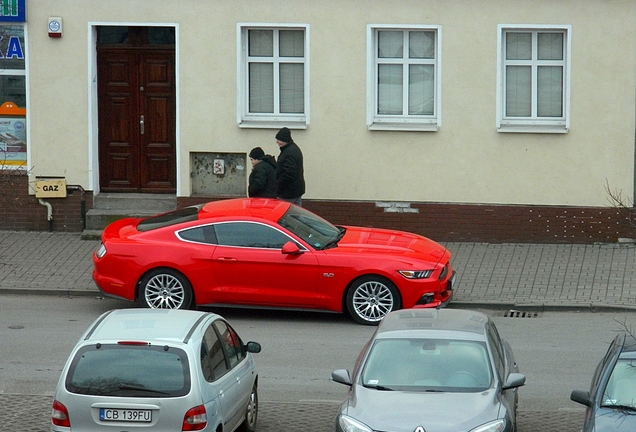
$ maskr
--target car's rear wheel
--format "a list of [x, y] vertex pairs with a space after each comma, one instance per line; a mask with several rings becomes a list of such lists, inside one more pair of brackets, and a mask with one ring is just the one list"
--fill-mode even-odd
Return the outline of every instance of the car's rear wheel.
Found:
[[139, 290], [139, 298], [140, 304], [144, 307], [156, 309], [189, 309], [192, 304], [193, 296], [191, 284], [182, 274], [174, 270], [166, 268], [160, 268], [149, 271], [141, 280]]
[[377, 325], [383, 319], [385, 315], [394, 310], [400, 309], [401, 305], [401, 299], [398, 291], [394, 284], [387, 279], [379, 276], [364, 276], [354, 282], [347, 293], [346, 304], [349, 313], [356, 322], [366, 325]]
[[239, 426], [238, 431], [243, 432], [254, 432], [256, 428], [256, 424], [258, 415], [258, 399], [257, 386], [258, 385], [254, 384], [248, 402], [245, 419], [241, 425]]

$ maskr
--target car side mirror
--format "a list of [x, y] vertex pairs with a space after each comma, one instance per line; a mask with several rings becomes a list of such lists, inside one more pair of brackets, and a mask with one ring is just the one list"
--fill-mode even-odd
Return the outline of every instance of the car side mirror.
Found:
[[256, 353], [260, 353], [261, 351], [261, 344], [257, 342], [251, 341], [249, 341], [245, 346], [245, 348], [247, 352]]
[[573, 401], [589, 407], [592, 407], [593, 403], [591, 396], [590, 398], [590, 394], [588, 391], [576, 390], [575, 390], [571, 392], [571, 394], [570, 399]]
[[524, 385], [526, 381], [526, 379], [525, 375], [518, 373], [510, 373], [504, 385], [503, 386], [503, 390], [506, 390], [510, 389], [517, 388]]
[[298, 254], [302, 253], [302, 252], [296, 243], [292, 242], [293, 241], [288, 241], [283, 245], [282, 250], [281, 249], [282, 254]]
[[350, 374], [348, 370], [344, 369], [340, 369], [332, 372], [331, 377], [333, 381], [339, 383], [344, 384], [350, 386], [352, 385], [352, 382]]

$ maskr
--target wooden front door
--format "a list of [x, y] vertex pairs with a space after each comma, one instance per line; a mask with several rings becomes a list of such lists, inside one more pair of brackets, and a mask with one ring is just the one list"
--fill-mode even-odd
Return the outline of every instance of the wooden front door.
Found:
[[148, 27], [116, 27], [114, 31], [108, 32], [112, 27], [98, 28], [97, 62], [98, 76], [98, 118], [100, 191], [108, 192], [176, 193], [175, 105], [175, 56], [174, 45], [159, 43], [148, 32]]

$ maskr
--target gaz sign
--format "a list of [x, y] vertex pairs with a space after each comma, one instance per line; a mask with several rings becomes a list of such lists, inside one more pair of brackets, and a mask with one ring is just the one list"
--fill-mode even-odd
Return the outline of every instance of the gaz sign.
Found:
[[67, 196], [66, 185], [66, 179], [41, 179], [36, 181], [36, 189], [35, 194], [36, 198], [64, 198]]

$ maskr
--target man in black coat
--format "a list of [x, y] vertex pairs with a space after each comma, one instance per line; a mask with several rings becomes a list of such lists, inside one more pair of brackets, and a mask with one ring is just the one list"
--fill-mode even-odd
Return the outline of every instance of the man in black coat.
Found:
[[249, 155], [252, 165], [252, 170], [249, 177], [248, 192], [248, 197], [263, 197], [276, 198], [276, 168], [277, 164], [273, 156], [264, 154], [264, 152], [259, 146], [250, 151]]
[[303, 155], [299, 147], [292, 139], [290, 130], [285, 126], [276, 133], [276, 141], [280, 149], [277, 164], [276, 181], [277, 187], [276, 192], [278, 198], [298, 205], [302, 205], [302, 196], [305, 192], [305, 186], [303, 160]]

